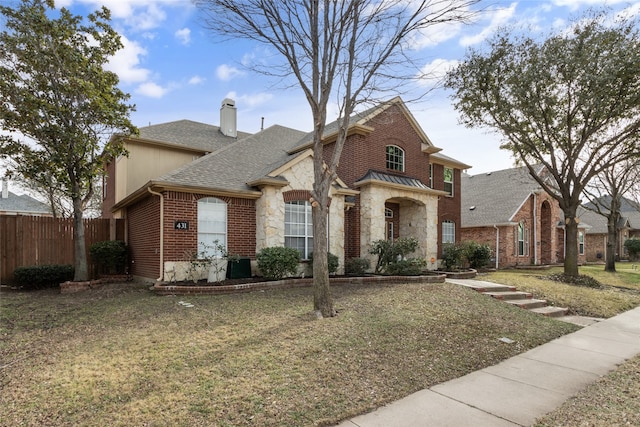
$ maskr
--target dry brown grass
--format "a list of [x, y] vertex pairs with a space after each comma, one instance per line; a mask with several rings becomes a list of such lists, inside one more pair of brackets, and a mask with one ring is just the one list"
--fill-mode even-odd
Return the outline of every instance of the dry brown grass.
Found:
[[583, 266], [579, 268], [580, 274], [592, 277], [599, 281], [603, 285], [600, 289], [584, 286], [578, 286], [548, 279], [550, 275], [562, 272], [562, 267], [557, 267], [547, 270], [501, 270], [483, 275], [481, 279], [497, 283], [516, 286], [519, 290], [533, 293], [534, 298], [545, 299], [552, 305], [569, 308], [571, 314], [607, 318], [640, 305], [640, 270], [632, 268], [632, 263], [617, 263], [617, 273], [605, 273], [603, 265], [595, 265]]
[[[319, 321], [311, 314], [312, 289], [306, 288], [221, 296], [155, 297], [145, 287], [109, 288], [65, 296], [53, 291], [2, 293], [0, 335], [0, 423], [4, 426], [35, 425], [62, 426], [104, 425], [117, 426], [147, 425], [152, 426], [327, 425], [380, 406], [418, 390], [496, 363], [573, 330], [575, 326], [538, 316], [451, 284], [411, 284], [387, 286], [341, 286], [333, 289], [339, 316]], [[501, 343], [500, 337], [515, 339], [515, 344]], [[178, 302], [190, 301], [192, 308]]]

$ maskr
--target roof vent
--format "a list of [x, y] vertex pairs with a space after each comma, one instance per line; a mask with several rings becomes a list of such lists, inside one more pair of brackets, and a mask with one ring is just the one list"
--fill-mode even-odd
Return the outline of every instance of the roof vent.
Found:
[[489, 176], [493, 173], [491, 172], [489, 172], [485, 175]]
[[231, 137], [237, 137], [237, 113], [234, 100], [226, 98], [222, 101], [222, 105], [220, 111], [220, 130], [223, 135]]
[[468, 208], [472, 211], [476, 209], [476, 206], [472, 206]]

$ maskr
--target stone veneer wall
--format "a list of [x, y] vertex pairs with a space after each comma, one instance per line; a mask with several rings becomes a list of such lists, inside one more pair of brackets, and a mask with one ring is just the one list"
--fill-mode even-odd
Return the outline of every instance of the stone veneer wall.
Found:
[[[256, 201], [256, 253], [265, 247], [284, 246], [284, 230], [285, 208], [283, 193], [296, 190], [311, 190], [313, 185], [313, 159], [309, 157], [291, 166], [293, 167], [279, 175], [288, 180], [289, 185], [279, 188], [267, 186], [262, 188], [263, 196]], [[344, 196], [335, 196], [332, 192], [329, 221], [329, 251], [339, 257], [339, 267], [338, 274], [342, 274], [344, 270]]]
[[390, 199], [404, 199], [400, 206], [400, 237], [414, 237], [418, 239], [420, 245], [414, 256], [427, 259], [429, 269], [436, 268], [436, 263], [430, 263], [431, 258], [437, 258], [437, 240], [432, 236], [438, 236], [437, 224], [438, 196], [390, 187], [374, 185], [368, 185], [361, 188], [360, 200], [361, 218], [360, 236], [361, 248], [360, 253], [362, 258], [368, 258], [373, 266], [376, 261], [375, 257], [369, 254], [369, 250], [373, 241], [385, 239], [385, 219], [384, 214], [385, 202]]

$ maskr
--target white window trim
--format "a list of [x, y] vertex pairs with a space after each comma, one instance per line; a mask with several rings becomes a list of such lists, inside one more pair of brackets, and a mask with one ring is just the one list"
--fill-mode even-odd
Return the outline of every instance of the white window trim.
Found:
[[[405, 170], [405, 165], [406, 161], [405, 150], [400, 147], [392, 144], [385, 147], [385, 154], [386, 168], [389, 170], [404, 172]], [[398, 150], [401, 156], [400, 162], [394, 161], [390, 163], [388, 150], [390, 146]], [[394, 167], [390, 168], [389, 165], [399, 164], [400, 168], [396, 168]], [[394, 154], [397, 158], [399, 156]]]

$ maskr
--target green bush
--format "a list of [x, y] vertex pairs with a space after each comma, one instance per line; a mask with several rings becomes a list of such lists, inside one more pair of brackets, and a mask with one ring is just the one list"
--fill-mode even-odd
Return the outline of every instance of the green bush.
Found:
[[[328, 252], [327, 255], [328, 270], [329, 274], [334, 274], [337, 272], [339, 265], [339, 260], [338, 256]], [[313, 253], [312, 251], [309, 255], [309, 260], [311, 265], [313, 265]]]
[[365, 258], [350, 258], [345, 264], [345, 274], [357, 276], [361, 276], [365, 274], [370, 268], [370, 261]]
[[412, 276], [420, 275], [426, 266], [426, 261], [422, 259], [414, 258], [405, 259], [399, 260], [390, 264], [389, 265], [386, 272], [391, 275]]
[[257, 264], [264, 278], [271, 280], [278, 280], [288, 276], [295, 275], [300, 261], [300, 253], [297, 249], [282, 247], [269, 247], [261, 250], [256, 256]]
[[129, 255], [127, 245], [122, 241], [115, 240], [113, 241], [103, 241], [95, 243], [91, 246], [89, 252], [93, 263], [98, 264], [98, 273], [105, 274], [125, 274]]
[[442, 261], [444, 269], [447, 271], [453, 271], [458, 270], [463, 268], [464, 257], [464, 249], [461, 245], [457, 245], [452, 243], [446, 243], [443, 247]]
[[412, 237], [400, 238], [395, 241], [383, 240], [374, 241], [372, 247], [369, 251], [370, 254], [379, 256], [375, 269], [375, 273], [380, 273], [387, 272], [390, 265], [396, 263], [401, 260], [405, 260], [406, 256], [411, 253], [415, 252], [419, 245], [418, 240]]
[[490, 263], [491, 259], [491, 250], [489, 245], [482, 245], [477, 243], [473, 241], [471, 241], [464, 244], [464, 255], [468, 263], [470, 268], [476, 269], [481, 268], [486, 266]]
[[632, 238], [625, 241], [624, 246], [627, 250], [629, 254], [631, 260], [636, 260], [640, 258], [640, 239], [634, 238]]
[[71, 265], [42, 265], [38, 266], [22, 266], [15, 269], [13, 274], [16, 285], [28, 290], [35, 289], [39, 289], [55, 287], [64, 282], [73, 280], [74, 274], [74, 267]]

